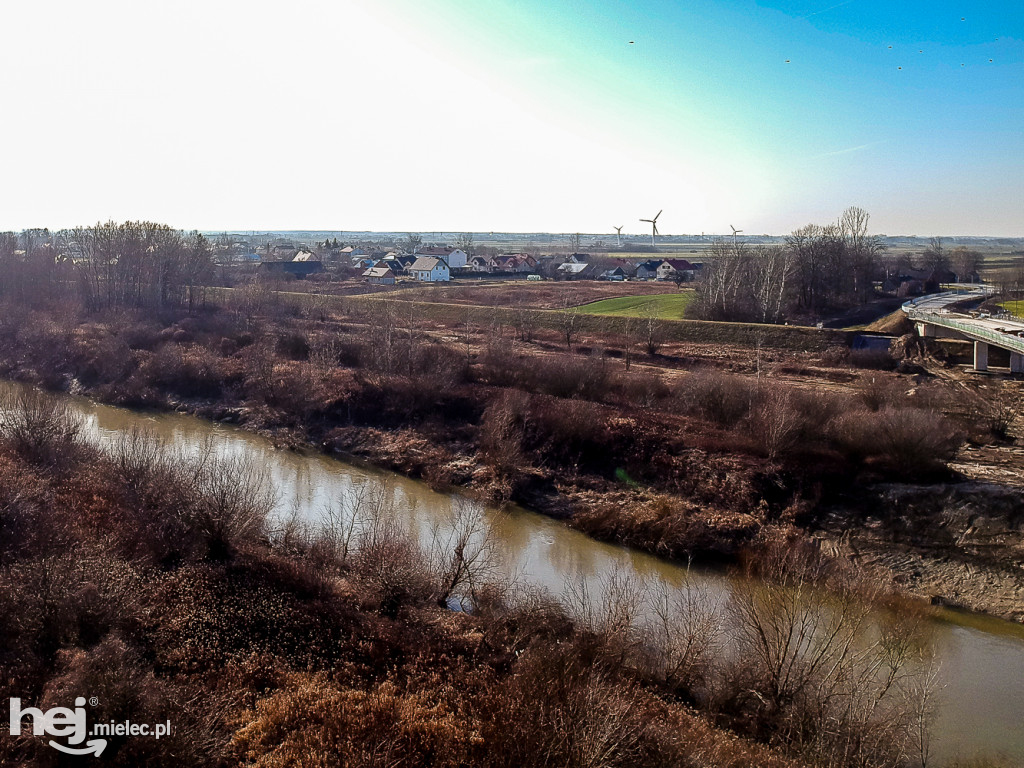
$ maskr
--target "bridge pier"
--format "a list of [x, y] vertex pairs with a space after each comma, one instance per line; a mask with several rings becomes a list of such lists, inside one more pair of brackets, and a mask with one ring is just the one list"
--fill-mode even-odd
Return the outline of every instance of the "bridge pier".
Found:
[[1024, 354], [1014, 352], [1010, 352], [1010, 372], [1015, 374], [1018, 373], [1024, 373]]
[[988, 349], [989, 345], [985, 342], [979, 341], [975, 341], [974, 346], [974, 371], [988, 371]]
[[922, 322], [917, 322], [917, 332], [920, 337], [936, 337], [936, 326]]

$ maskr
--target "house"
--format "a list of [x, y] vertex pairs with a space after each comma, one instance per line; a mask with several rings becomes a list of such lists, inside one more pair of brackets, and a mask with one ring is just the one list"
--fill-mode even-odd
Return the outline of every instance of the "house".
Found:
[[524, 273], [534, 271], [538, 261], [527, 253], [515, 253], [513, 254], [504, 254], [494, 257], [491, 261], [492, 266], [495, 271], [518, 273]]
[[490, 272], [493, 268], [493, 259], [483, 256], [474, 256], [468, 260], [467, 266], [471, 272]]
[[387, 266], [376, 266], [368, 269], [361, 274], [369, 284], [379, 284], [394, 285], [396, 281], [394, 272]]
[[556, 279], [564, 280], [583, 279], [592, 279], [594, 271], [592, 265], [582, 262], [565, 262], [556, 269]]
[[657, 271], [662, 263], [662, 260], [649, 260], [637, 264], [635, 274], [638, 279], [649, 280], [658, 278]]
[[443, 259], [449, 268], [455, 269], [467, 266], [468, 256], [462, 249], [446, 247], [434, 246], [417, 248], [416, 256], [423, 256], [439, 258]]
[[695, 274], [695, 270], [692, 264], [688, 261], [684, 259], [668, 259], [662, 261], [657, 270], [657, 280], [692, 280]]
[[292, 259], [292, 261], [299, 262], [310, 261], [314, 261], [318, 260], [316, 256], [313, 252], [301, 248]]
[[374, 263], [373, 268], [385, 268], [392, 272], [393, 275], [402, 275], [406, 273], [406, 269], [402, 262], [394, 258], [384, 258]]
[[623, 281], [626, 276], [625, 271], [620, 267], [616, 266], [615, 268], [601, 272], [597, 279], [607, 281]]
[[450, 280], [450, 276], [449, 265], [441, 258], [420, 256], [407, 270], [409, 275], [416, 281], [429, 282], [446, 282]]
[[319, 273], [323, 271], [323, 264], [319, 261], [272, 261], [268, 262], [264, 262], [260, 265], [260, 269], [264, 272], [273, 275], [289, 276], [298, 279], [302, 279], [310, 275]]

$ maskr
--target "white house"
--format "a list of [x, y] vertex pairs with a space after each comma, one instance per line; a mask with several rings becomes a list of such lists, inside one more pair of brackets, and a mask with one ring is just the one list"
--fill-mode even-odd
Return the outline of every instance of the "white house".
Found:
[[424, 256], [440, 258], [444, 260], [451, 269], [465, 267], [468, 261], [468, 257], [466, 253], [460, 249], [456, 248], [431, 246], [419, 248], [416, 253], [417, 256]]
[[415, 281], [432, 282], [446, 282], [450, 280], [449, 265], [441, 258], [420, 256], [412, 265], [407, 268], [408, 273]]
[[663, 261], [657, 269], [657, 280], [668, 280], [680, 278], [684, 280], [693, 280], [695, 271], [693, 265], [685, 259], [669, 259]]

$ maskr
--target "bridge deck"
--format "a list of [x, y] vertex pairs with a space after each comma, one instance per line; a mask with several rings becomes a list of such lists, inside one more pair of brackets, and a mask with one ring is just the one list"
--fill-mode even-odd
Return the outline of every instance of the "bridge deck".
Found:
[[956, 331], [971, 340], [984, 342], [1020, 354], [1024, 355], [1024, 322], [1007, 318], [976, 318], [966, 314], [950, 312], [944, 308], [950, 304], [972, 298], [974, 293], [979, 298], [984, 297], [989, 291], [975, 289], [967, 292], [952, 292], [931, 295], [907, 302], [903, 305], [903, 309], [911, 320], [930, 324]]

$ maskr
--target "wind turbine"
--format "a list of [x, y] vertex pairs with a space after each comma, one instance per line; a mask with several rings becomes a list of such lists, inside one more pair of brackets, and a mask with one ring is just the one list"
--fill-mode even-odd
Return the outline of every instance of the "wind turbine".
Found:
[[652, 224], [652, 247], [656, 246], [655, 245], [655, 238], [658, 233], [656, 222], [662, 211], [660, 210], [656, 216], [651, 219], [640, 219], [640, 221]]
[[737, 229], [732, 225], [730, 224], [732, 231], [734, 242], [734, 248], [737, 243], [737, 235], [743, 232], [743, 230]]
[[616, 229], [617, 235], [617, 247], [621, 249], [621, 231], [624, 225], [618, 226], [612, 228]]

